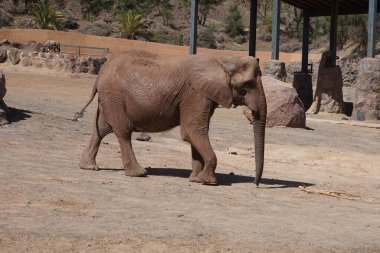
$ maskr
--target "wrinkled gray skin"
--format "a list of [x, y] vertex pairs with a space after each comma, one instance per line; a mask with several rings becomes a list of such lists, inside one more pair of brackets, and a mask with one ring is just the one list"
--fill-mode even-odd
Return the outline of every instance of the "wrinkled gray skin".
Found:
[[109, 61], [103, 66], [93, 89], [91, 97], [81, 112], [76, 114], [76, 118], [81, 117], [86, 107], [90, 104], [96, 93], [98, 93], [98, 107], [92, 136], [89, 144], [83, 152], [79, 167], [83, 169], [98, 170], [95, 160], [102, 138], [113, 131], [117, 137], [120, 145], [125, 173], [129, 176], [144, 176], [147, 171], [137, 163], [131, 144], [131, 138], [132, 132], [161, 132], [180, 125], [182, 139], [191, 144], [192, 160], [192, 172], [190, 176], [190, 181], [206, 184], [216, 184], [215, 171], [217, 164], [217, 158], [210, 144], [208, 133], [210, 119], [215, 109], [219, 105], [229, 108], [233, 105], [245, 105], [251, 109], [255, 120], [254, 125], [256, 172], [255, 184], [259, 184], [263, 170], [266, 114], [266, 101], [261, 80], [261, 73], [257, 60], [252, 57], [237, 58], [222, 56], [210, 56], [200, 55], [183, 57], [164, 57], [143, 51], [129, 51]]

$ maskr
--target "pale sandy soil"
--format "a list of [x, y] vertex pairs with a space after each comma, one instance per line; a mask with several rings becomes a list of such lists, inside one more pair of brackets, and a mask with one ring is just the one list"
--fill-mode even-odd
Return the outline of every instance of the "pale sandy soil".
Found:
[[[102, 169], [97, 172], [79, 170], [77, 165], [82, 151], [88, 141], [96, 103], [92, 104], [82, 121], [74, 122], [70, 120], [74, 112], [80, 109], [88, 97], [95, 78], [91, 76], [59, 74], [47, 71], [1, 66], [7, 78], [8, 91], [5, 100], [15, 113], [12, 125], [0, 127], [0, 252], [374, 252], [380, 252], [380, 130], [314, 120], [309, 120], [307, 124], [310, 130], [278, 128], [267, 129], [266, 162], [262, 184], [257, 188], [253, 185], [254, 166], [252, 146], [252, 129], [239, 109], [217, 109], [211, 123], [211, 138], [218, 157], [217, 176], [221, 185], [212, 187], [189, 182], [187, 178], [190, 172], [190, 147], [179, 139], [179, 129], [153, 135], [152, 142], [133, 142], [137, 157], [142, 166], [149, 167], [147, 178], [131, 178], [124, 176], [117, 139], [111, 134], [104, 140], [99, 152], [98, 163]], [[303, 192], [299, 187], [344, 192], [352, 195], [353, 200]]]

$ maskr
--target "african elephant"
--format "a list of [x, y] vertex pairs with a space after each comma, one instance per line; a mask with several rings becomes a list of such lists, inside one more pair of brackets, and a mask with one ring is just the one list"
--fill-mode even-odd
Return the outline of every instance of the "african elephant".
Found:
[[261, 80], [261, 73], [257, 60], [252, 57], [245, 57], [241, 58], [222, 56], [208, 56], [204, 55], [163, 57], [153, 53], [142, 51], [129, 51], [105, 63], [102, 68], [92, 91], [91, 97], [81, 111], [76, 114], [76, 118], [83, 116], [84, 111], [98, 92], [98, 107], [92, 135], [90, 142], [83, 152], [79, 165], [81, 169], [98, 170], [95, 160], [102, 138], [113, 131], [117, 137], [120, 145], [125, 174], [129, 176], [145, 176], [146, 170], [137, 163], [131, 144], [131, 132], [155, 132], [164, 131], [174, 127], [180, 125], [182, 139], [191, 144], [192, 162], [192, 172], [189, 179], [193, 182], [199, 182], [205, 184], [216, 184], [215, 171], [217, 164], [217, 158], [210, 144], [208, 133], [210, 119], [218, 104], [229, 109], [233, 105], [245, 105], [251, 109], [255, 120], [254, 127], [256, 170], [255, 185], [259, 184], [263, 170], [266, 115], [267, 111], [266, 100]]

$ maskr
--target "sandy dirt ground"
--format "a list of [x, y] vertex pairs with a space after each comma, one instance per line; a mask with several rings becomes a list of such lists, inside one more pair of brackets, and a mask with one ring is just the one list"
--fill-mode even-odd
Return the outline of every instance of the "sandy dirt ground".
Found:
[[[82, 151], [89, 140], [96, 104], [92, 104], [80, 122], [71, 121], [73, 114], [80, 109], [88, 99], [95, 76], [59, 74], [43, 70], [17, 68], [3, 65], [8, 91], [5, 100], [14, 113], [12, 124], [0, 127], [0, 252], [313, 252], [380, 252], [380, 130], [312, 119], [307, 122], [308, 129], [267, 128], [265, 172], [259, 189], [254, 186], [253, 130], [239, 109], [217, 109], [211, 123], [210, 139], [218, 157], [218, 186], [206, 186], [189, 182], [190, 166], [190, 146], [179, 139], [179, 128], [166, 132], [154, 134], [151, 142], [133, 142], [137, 158], [142, 165], [148, 168], [148, 176], [144, 178], [129, 178], [124, 175], [118, 143], [114, 135], [106, 136], [97, 155], [101, 171], [82, 171], [77, 166]], [[310, 190], [321, 190], [345, 193], [338, 197], [304, 192], [300, 186]]]

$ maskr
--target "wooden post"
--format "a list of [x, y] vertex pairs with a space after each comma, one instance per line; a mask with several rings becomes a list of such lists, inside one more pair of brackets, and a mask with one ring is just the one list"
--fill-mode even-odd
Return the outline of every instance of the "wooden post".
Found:
[[338, 0], [332, 0], [331, 5], [331, 14], [330, 33], [330, 54], [331, 58], [329, 59], [330, 61], [329, 63], [333, 66], [337, 65], [336, 64], [337, 48], [337, 33], [338, 13]]
[[279, 0], [273, 0], [273, 6], [272, 25], [272, 59], [275, 60], [279, 60], [279, 45], [280, 25], [280, 17], [281, 1]]
[[369, 0], [369, 4], [368, 21], [368, 38], [367, 57], [369, 57], [374, 58], [376, 54], [376, 33], [377, 5], [377, 0]]
[[306, 12], [304, 12], [303, 23], [303, 35], [302, 54], [302, 71], [303, 73], [307, 73], [308, 71], [308, 57], [309, 45], [310, 27], [310, 18], [308, 13]]
[[196, 54], [197, 52], [197, 23], [198, 5], [198, 0], [191, 0], [191, 18], [190, 37], [190, 44], [189, 53], [192, 54]]
[[256, 37], [257, 19], [257, 0], [251, 0], [250, 13], [250, 22], [249, 41], [249, 56], [251, 56], [255, 57], [256, 55]]

